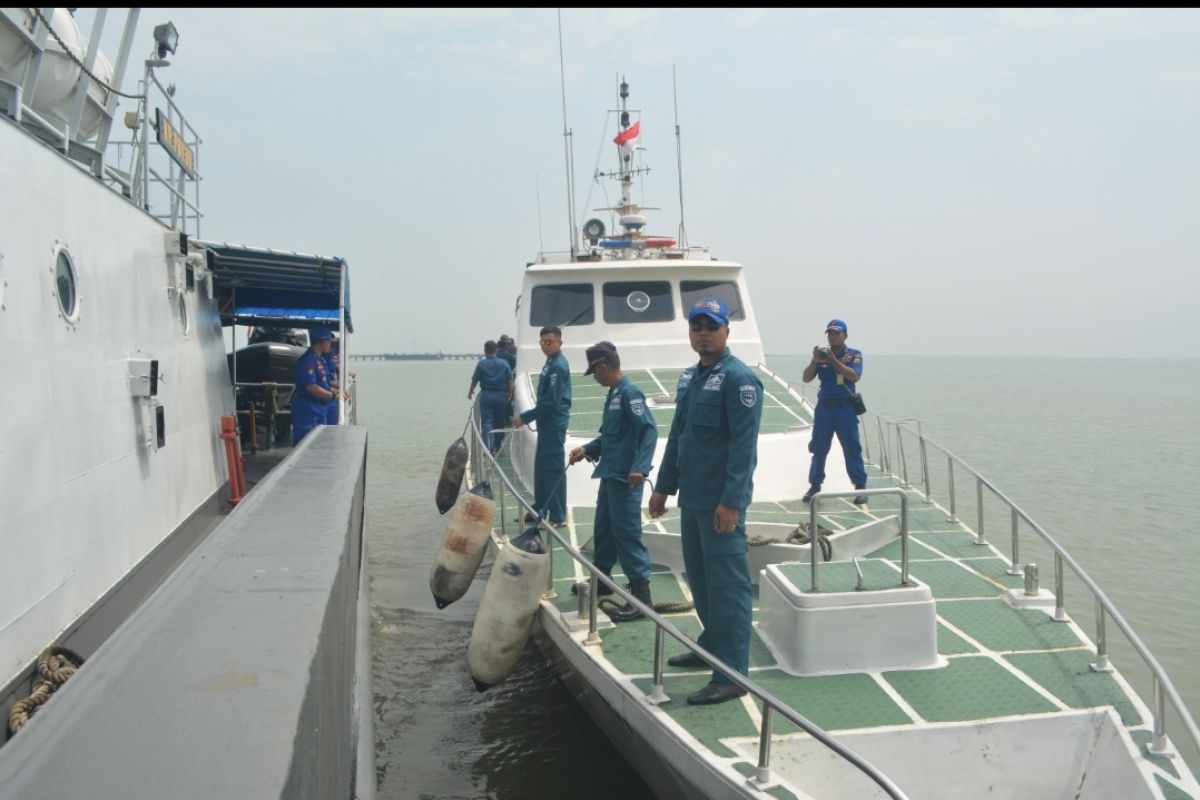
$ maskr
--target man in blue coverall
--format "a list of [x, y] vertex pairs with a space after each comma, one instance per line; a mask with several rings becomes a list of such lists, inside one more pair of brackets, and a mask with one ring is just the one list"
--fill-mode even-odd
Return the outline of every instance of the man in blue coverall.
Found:
[[332, 332], [326, 328], [313, 328], [310, 333], [310, 348], [297, 360], [295, 387], [291, 409], [293, 446], [297, 445], [312, 429], [327, 422], [327, 407], [335, 396], [331, 385], [323, 356], [331, 350]]
[[[600, 479], [595, 516], [594, 539], [595, 544], [594, 563], [608, 576], [618, 559], [629, 582], [630, 593], [647, 606], [653, 606], [649, 585], [650, 561], [648, 550], [642, 540], [641, 510], [644, 482], [652, 467], [652, 460], [658, 436], [657, 427], [643, 393], [621, 370], [619, 355], [613, 343], [602, 341], [586, 350], [587, 370], [599, 384], [609, 389], [605, 402], [599, 437], [571, 451], [568, 463], [573, 464], [585, 458], [591, 461], [600, 460], [591, 477]], [[642, 618], [643, 613], [627, 602], [623, 607], [607, 613], [615, 623]], [[611, 594], [612, 590], [601, 584], [597, 594]]]
[[[829, 344], [828, 348], [814, 347], [812, 361], [805, 368], [802, 378], [805, 383], [811, 382], [815, 376], [821, 378], [809, 449], [812, 456], [809, 474], [810, 487], [802, 499], [807, 503], [818, 493], [825, 478], [825, 463], [835, 432], [841, 445], [848, 475], [857, 490], [865, 489], [867, 478], [860, 439], [858, 417], [855, 411], [852, 398], [863, 371], [862, 352], [845, 346], [848, 330], [844, 320], [834, 319], [827, 324], [826, 333]], [[866, 495], [858, 495], [853, 502], [864, 506], [867, 502]]]
[[332, 337], [329, 351], [323, 356], [331, 388], [334, 394], [334, 400], [326, 406], [326, 424], [335, 425], [339, 423], [340, 404], [337, 400], [339, 389], [340, 351], [340, 342], [336, 332]]
[[[506, 334], [501, 334], [497, 340], [497, 357], [506, 362], [512, 370], [515, 377], [516, 367], [516, 355], [515, 342]], [[510, 394], [510, 398], [507, 404], [503, 420], [507, 421], [512, 419], [514, 412]], [[497, 449], [499, 449], [500, 444], [503, 440], [504, 434], [498, 434]]]
[[[541, 329], [539, 343], [547, 359], [541, 371], [536, 393], [536, 406], [517, 415], [513, 419], [513, 428], [536, 421], [538, 425], [534, 473], [534, 508], [555, 527], [566, 526], [566, 486], [563, 477], [565, 466], [565, 438], [569, 422], [572, 396], [569, 365], [562, 353], [562, 335], [559, 326], [547, 325]], [[527, 515], [526, 522], [533, 522], [535, 518]]]
[[503, 427], [514, 384], [513, 372], [506, 362], [497, 357], [497, 343], [489, 339], [484, 345], [485, 358], [477, 362], [471, 381], [467, 398], [472, 399], [477, 385], [481, 386], [480, 399], [480, 427], [483, 440], [493, 454], [499, 450], [503, 434], [492, 434], [493, 428]]
[[[752, 599], [745, 528], [745, 511], [750, 505], [764, 390], [756, 374], [725, 347], [729, 334], [727, 304], [720, 298], [704, 297], [689, 310], [690, 343], [701, 359], [681, 374], [676, 392], [676, 409], [655, 489], [648, 504], [651, 517], [658, 518], [665, 512], [666, 497], [678, 491], [682, 522], [682, 544], [687, 578], [703, 630], [697, 643], [742, 674], [747, 675], [752, 621]], [[714, 670], [710, 683], [686, 699], [690, 705], [718, 704], [745, 695], [745, 691]], [[707, 663], [690, 651], [667, 660], [672, 666], [699, 667]]]

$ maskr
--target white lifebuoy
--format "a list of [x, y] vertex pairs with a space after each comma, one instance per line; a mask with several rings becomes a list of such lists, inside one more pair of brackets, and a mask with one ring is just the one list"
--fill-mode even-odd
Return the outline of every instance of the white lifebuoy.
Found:
[[484, 481], [458, 498], [450, 512], [442, 542], [434, 562], [430, 577], [430, 588], [438, 608], [444, 608], [464, 595], [473, 580], [484, 554], [487, 541], [494, 523], [495, 508], [490, 485]]
[[505, 680], [519, 659], [528, 640], [550, 569], [550, 560], [536, 528], [530, 528], [524, 534], [511, 540], [500, 549], [492, 568], [474, 623], [468, 648], [468, 665], [477, 690], [481, 692]]

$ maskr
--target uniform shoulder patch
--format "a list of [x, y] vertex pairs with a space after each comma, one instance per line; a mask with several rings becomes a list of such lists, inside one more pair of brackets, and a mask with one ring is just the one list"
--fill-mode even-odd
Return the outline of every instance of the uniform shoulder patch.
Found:
[[644, 415], [645, 411], [644, 399], [640, 397], [635, 397], [630, 400], [630, 406], [631, 410], [635, 415], [640, 416]]
[[756, 405], [758, 397], [758, 387], [752, 384], [739, 386], [741, 402], [748, 408], [752, 408]]

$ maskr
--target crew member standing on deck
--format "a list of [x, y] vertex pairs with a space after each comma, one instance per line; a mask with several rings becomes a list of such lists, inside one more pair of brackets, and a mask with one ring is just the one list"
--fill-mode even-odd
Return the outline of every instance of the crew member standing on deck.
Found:
[[491, 430], [503, 426], [507, 408], [511, 400], [514, 383], [513, 372], [506, 362], [497, 357], [497, 342], [489, 340], [484, 343], [485, 358], [477, 362], [470, 385], [467, 398], [472, 399], [477, 386], [481, 386], [479, 405], [480, 409], [480, 427], [483, 440], [492, 453], [499, 451], [502, 434], [493, 434]]
[[339, 383], [340, 355], [340, 340], [335, 332], [331, 340], [330, 351], [323, 356], [331, 388], [334, 394], [334, 400], [326, 406], [326, 424], [337, 425], [339, 421], [340, 406], [337, 397], [340, 387]]
[[[841, 446], [848, 475], [856, 490], [866, 489], [867, 478], [860, 439], [858, 418], [853, 403], [857, 382], [862, 378], [863, 366], [862, 352], [845, 346], [848, 330], [844, 320], [834, 319], [827, 324], [826, 331], [829, 347], [814, 346], [812, 360], [802, 374], [803, 381], [808, 384], [815, 377], [821, 378], [809, 450], [812, 455], [809, 474], [810, 487], [802, 499], [807, 503], [818, 493], [825, 478], [825, 465], [835, 432]], [[865, 494], [854, 497], [854, 504], [864, 505], [868, 502]]]
[[[651, 607], [649, 552], [642, 540], [641, 510], [644, 482], [649, 473], [658, 435], [656, 424], [641, 390], [622, 374], [617, 348], [610, 342], [602, 341], [585, 350], [588, 366], [584, 376], [592, 374], [597, 383], [609, 389], [605, 402], [599, 437], [571, 451], [568, 463], [573, 464], [585, 458], [599, 462], [591, 476], [600, 480], [595, 517], [594, 535], [595, 549], [593, 563], [608, 576], [618, 559], [629, 582], [630, 593], [643, 603]], [[644, 614], [628, 603], [608, 614], [615, 623], [640, 619]], [[601, 583], [598, 594], [611, 594], [611, 590]]]
[[[514, 429], [531, 422], [537, 422], [537, 441], [535, 453], [534, 483], [535, 489], [534, 508], [557, 528], [566, 525], [566, 486], [564, 476], [565, 462], [565, 438], [569, 422], [572, 397], [569, 366], [561, 351], [562, 345], [561, 330], [558, 326], [548, 325], [541, 329], [539, 343], [547, 359], [541, 371], [537, 388], [535, 407], [516, 415], [513, 420]], [[533, 522], [535, 518], [527, 514], [525, 522]]]
[[[764, 388], [755, 373], [728, 350], [729, 325], [727, 305], [720, 298], [704, 297], [689, 310], [690, 343], [701, 359], [682, 373], [677, 386], [675, 414], [655, 489], [649, 501], [650, 516], [656, 518], [664, 514], [667, 495], [679, 492], [683, 553], [688, 582], [703, 629], [697, 643], [742, 674], [747, 675], [752, 621], [752, 599], [745, 528], [745, 511], [750, 506]], [[718, 704], [743, 695], [747, 692], [714, 670], [710, 683], [687, 698], [689, 705]], [[706, 662], [690, 651], [668, 659], [671, 666], [702, 667]]]
[[292, 422], [293, 446], [297, 445], [312, 429], [327, 422], [327, 407], [335, 396], [328, 374], [323, 356], [331, 350], [332, 331], [326, 328], [313, 328], [310, 333], [310, 348], [297, 360], [295, 387], [292, 403]]
[[[515, 342], [506, 334], [502, 334], [497, 341], [497, 356], [506, 362], [512, 370], [515, 376], [516, 368], [516, 355]], [[505, 414], [503, 418], [506, 421], [510, 421], [514, 415], [514, 409], [510, 398], [506, 406]], [[499, 439], [497, 443], [498, 450], [500, 445], [505, 434], [498, 434]]]

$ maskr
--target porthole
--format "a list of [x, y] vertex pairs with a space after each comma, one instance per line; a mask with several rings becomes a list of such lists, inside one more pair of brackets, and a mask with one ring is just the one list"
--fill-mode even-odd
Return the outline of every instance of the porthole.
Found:
[[630, 310], [640, 314], [645, 312], [651, 306], [651, 300], [649, 296], [645, 291], [637, 290], [630, 293], [626, 298], [626, 302]]
[[55, 249], [54, 282], [54, 294], [57, 299], [61, 314], [68, 322], [73, 323], [79, 319], [80, 303], [78, 288], [77, 270], [73, 260], [65, 245], [59, 244]]

